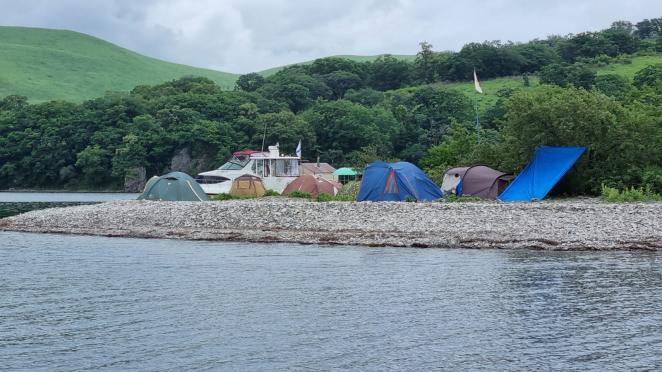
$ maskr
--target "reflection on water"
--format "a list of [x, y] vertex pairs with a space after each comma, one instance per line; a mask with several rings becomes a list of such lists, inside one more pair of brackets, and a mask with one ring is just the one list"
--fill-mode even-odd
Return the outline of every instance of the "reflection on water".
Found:
[[0, 358], [0, 365], [8, 369], [93, 369], [100, 368], [150, 370], [215, 369], [263, 370], [284, 369], [426, 370], [435, 368], [504, 370], [553, 369], [662, 369], [662, 274], [660, 253], [634, 252], [568, 252], [330, 247], [123, 239], [11, 233], [0, 233]]
[[0, 218], [11, 216], [34, 210], [41, 209], [99, 203], [113, 200], [132, 199], [136, 199], [139, 194], [127, 193], [69, 193], [55, 192], [51, 193], [41, 192], [0, 192]]

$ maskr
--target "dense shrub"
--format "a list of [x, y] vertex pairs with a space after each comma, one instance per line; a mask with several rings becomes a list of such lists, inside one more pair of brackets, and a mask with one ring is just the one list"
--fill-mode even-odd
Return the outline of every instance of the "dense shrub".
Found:
[[602, 187], [601, 196], [603, 200], [610, 202], [639, 202], [662, 201], [662, 194], [655, 193], [649, 188], [637, 188], [633, 187], [620, 190], [603, 185]]
[[317, 201], [320, 202], [342, 201], [348, 202], [349, 201], [355, 201], [355, 198], [350, 195], [341, 195], [339, 194], [334, 196], [330, 194], [324, 193], [322, 193], [318, 195]]
[[267, 189], [264, 195], [264, 197], [279, 196], [281, 195], [277, 192], [271, 189]]
[[294, 191], [286, 195], [287, 197], [292, 198], [296, 198], [311, 199], [312, 197], [313, 196], [309, 193], [300, 191]]
[[344, 185], [343, 186], [342, 188], [337, 195], [343, 198], [347, 198], [352, 200], [356, 200], [356, 198], [359, 192], [361, 183], [360, 181], [351, 181]]

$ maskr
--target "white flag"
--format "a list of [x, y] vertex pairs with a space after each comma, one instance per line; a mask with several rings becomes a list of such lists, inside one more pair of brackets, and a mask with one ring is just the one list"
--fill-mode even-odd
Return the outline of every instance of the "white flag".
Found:
[[482, 94], [483, 92], [478, 79], [475, 68], [474, 69], [473, 73], [475, 89], [477, 92]]
[[302, 150], [301, 145], [301, 140], [300, 140], [296, 149], [296, 154], [298, 158], [301, 158], [301, 154]]

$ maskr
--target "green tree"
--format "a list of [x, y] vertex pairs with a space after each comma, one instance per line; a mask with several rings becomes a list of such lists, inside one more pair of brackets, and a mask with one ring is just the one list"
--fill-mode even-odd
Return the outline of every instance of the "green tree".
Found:
[[351, 89], [346, 92], [344, 98], [352, 102], [360, 104], [364, 106], [374, 106], [384, 101], [384, 93], [380, 91], [370, 88], [363, 88], [359, 89]]
[[107, 183], [110, 175], [109, 170], [111, 167], [111, 157], [109, 152], [97, 145], [89, 145], [82, 151], [77, 154], [77, 159], [75, 166], [81, 170], [87, 185], [94, 186], [101, 186]]
[[434, 51], [432, 50], [433, 46], [429, 43], [425, 42], [420, 43], [421, 50], [417, 54], [414, 64], [413, 71], [414, 78], [421, 83], [432, 83], [437, 80], [436, 69], [436, 57]]
[[319, 150], [323, 157], [334, 164], [344, 164], [352, 152], [366, 146], [373, 145], [381, 149], [387, 154], [390, 150], [390, 139], [398, 129], [398, 124], [389, 111], [379, 108], [369, 108], [344, 100], [328, 102], [320, 102], [304, 113], [303, 118], [308, 122], [312, 124], [315, 130]]
[[632, 87], [628, 79], [622, 76], [614, 74], [608, 74], [604, 75], [596, 76], [595, 84], [595, 88], [599, 91], [606, 95], [620, 99], [625, 98], [630, 92]]
[[[256, 129], [251, 141], [252, 147], [258, 149], [262, 146], [263, 135], [265, 140], [265, 146], [271, 145], [279, 143], [281, 151], [285, 153], [294, 154], [299, 141], [302, 140], [302, 148], [303, 152], [302, 156], [310, 159], [316, 156], [316, 138], [315, 131], [312, 125], [301, 117], [287, 111], [258, 115], [252, 124], [254, 125]], [[264, 134], [266, 127], [266, 137]]]
[[542, 68], [539, 74], [540, 82], [544, 84], [552, 84], [564, 87], [572, 85], [576, 87], [580, 87], [586, 89], [590, 89], [595, 84], [596, 74], [593, 70], [580, 63], [576, 63], [571, 65], [563, 63], [558, 64], [552, 64]]
[[116, 151], [112, 159], [112, 175], [123, 181], [125, 176], [133, 169], [147, 165], [146, 158], [147, 154], [145, 149], [139, 138], [136, 135], [131, 134], [124, 136], [122, 145]]
[[352, 89], [360, 88], [362, 84], [361, 78], [356, 74], [344, 71], [336, 71], [323, 75], [322, 78], [325, 83], [332, 91], [335, 99], [343, 98], [347, 90]]
[[235, 84], [235, 89], [244, 91], [251, 92], [255, 91], [261, 87], [265, 84], [265, 78], [261, 75], [257, 73], [248, 73], [250, 74], [241, 75], [237, 80]]
[[378, 57], [371, 65], [371, 73], [368, 84], [373, 88], [381, 91], [397, 89], [408, 84], [410, 80], [411, 69], [412, 69], [411, 63], [398, 59], [390, 55], [384, 55]]
[[543, 86], [532, 92], [520, 92], [512, 96], [508, 102], [504, 125], [501, 133], [503, 140], [500, 145], [501, 166], [507, 170], [516, 171], [526, 164], [537, 146], [586, 146], [587, 152], [567, 178], [574, 193], [599, 193], [602, 183], [617, 186], [628, 186], [637, 185], [642, 182], [642, 169], [653, 162], [659, 152], [656, 148], [656, 130], [650, 119], [641, 114], [626, 109], [616, 101], [597, 92], [578, 89]]
[[644, 68], [636, 73], [633, 80], [635, 86], [639, 88], [646, 86], [654, 86], [662, 81], [662, 64], [657, 64], [655, 65], [651, 65]]

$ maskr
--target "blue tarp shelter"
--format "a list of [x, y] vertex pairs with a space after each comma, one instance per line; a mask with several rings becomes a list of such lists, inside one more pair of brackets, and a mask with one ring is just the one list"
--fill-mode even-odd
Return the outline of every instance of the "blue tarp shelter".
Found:
[[498, 200], [506, 202], [517, 201], [523, 201], [542, 200], [563, 176], [575, 163], [585, 150], [585, 147], [546, 147], [539, 147], [535, 152], [533, 159], [499, 196]]
[[387, 163], [381, 161], [377, 161], [366, 166], [357, 199], [359, 201], [405, 201], [408, 197], [418, 201], [429, 201], [441, 198], [443, 194], [438, 186], [426, 176], [424, 172], [413, 164], [407, 162]]

